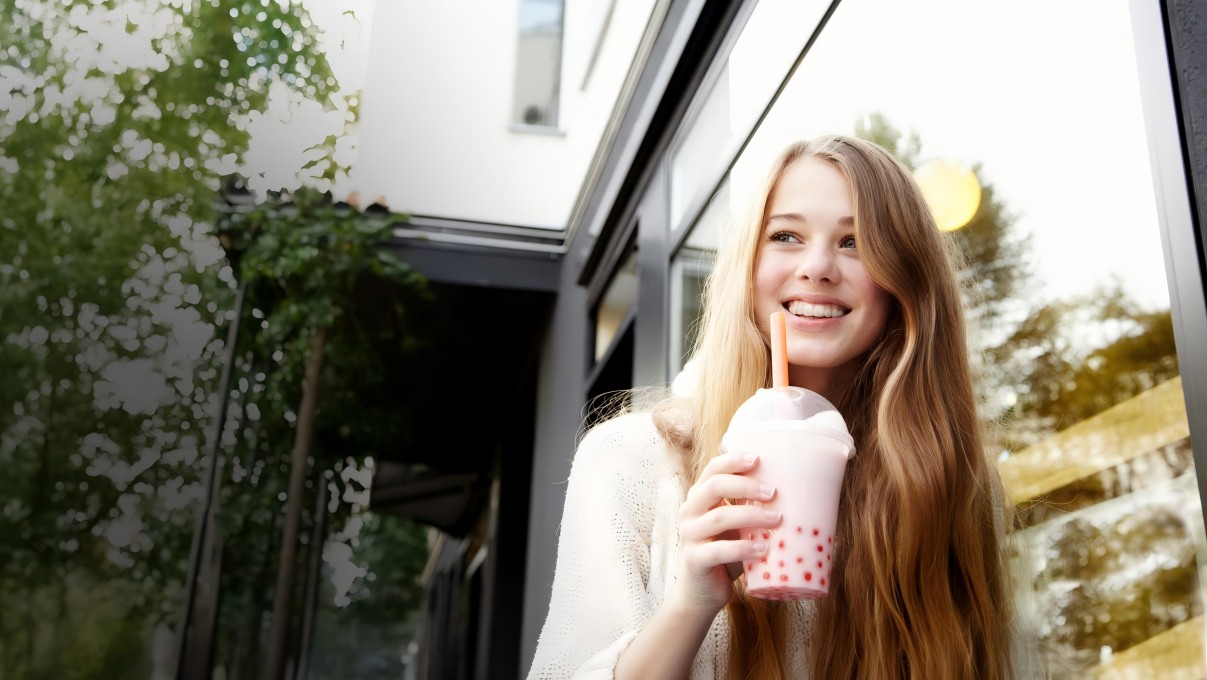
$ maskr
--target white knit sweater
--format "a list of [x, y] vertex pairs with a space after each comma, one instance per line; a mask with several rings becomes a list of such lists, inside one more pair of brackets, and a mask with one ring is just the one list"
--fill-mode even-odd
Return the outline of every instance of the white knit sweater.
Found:
[[[633, 413], [616, 418], [593, 429], [583, 439], [574, 458], [567, 490], [549, 613], [540, 636], [529, 680], [610, 679], [619, 656], [661, 604], [676, 576], [679, 544], [678, 515], [687, 490], [676, 455], [660, 437], [649, 413]], [[729, 617], [723, 610], [714, 620], [691, 666], [691, 680], [724, 679], [730, 641]], [[792, 606], [787, 639], [800, 642], [790, 645], [789, 678], [807, 678], [807, 646], [814, 616], [813, 602], [803, 602]]]

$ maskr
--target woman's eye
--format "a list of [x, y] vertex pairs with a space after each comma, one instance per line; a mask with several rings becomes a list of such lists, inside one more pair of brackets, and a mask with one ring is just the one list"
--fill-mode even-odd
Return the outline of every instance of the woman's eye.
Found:
[[856, 241], [854, 236], [847, 236], [840, 241], [840, 248], [856, 248]]
[[769, 239], [774, 242], [787, 243], [795, 243], [800, 241], [795, 235], [789, 232], [780, 231], [772, 234]]

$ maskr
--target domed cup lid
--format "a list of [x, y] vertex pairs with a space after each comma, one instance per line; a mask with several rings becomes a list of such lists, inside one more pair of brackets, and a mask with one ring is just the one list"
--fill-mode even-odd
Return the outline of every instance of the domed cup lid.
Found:
[[743, 403], [735, 413], [726, 434], [726, 439], [730, 433], [758, 432], [775, 430], [796, 429], [813, 431], [836, 439], [848, 445], [848, 459], [855, 454], [855, 447], [842, 416], [833, 404], [819, 394], [801, 387], [790, 386], [760, 389]]

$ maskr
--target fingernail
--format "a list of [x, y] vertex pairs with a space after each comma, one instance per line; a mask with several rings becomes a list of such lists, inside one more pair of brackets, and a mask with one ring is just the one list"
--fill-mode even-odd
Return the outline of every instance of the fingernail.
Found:
[[760, 493], [763, 498], [771, 498], [774, 493], [774, 487], [768, 484], [760, 484], [759, 489]]
[[757, 455], [753, 453], [745, 453], [743, 456], [743, 460], [748, 464], [753, 464], [757, 459]]
[[765, 515], [768, 520], [779, 520], [781, 516], [780, 511], [776, 510], [765, 510]]
[[755, 555], [761, 555], [767, 553], [767, 544], [763, 542], [757, 542], [752, 545]]

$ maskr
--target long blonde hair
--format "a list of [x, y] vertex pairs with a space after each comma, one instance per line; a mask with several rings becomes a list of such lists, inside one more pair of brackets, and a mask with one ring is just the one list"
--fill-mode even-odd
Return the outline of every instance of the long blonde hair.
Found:
[[753, 315], [752, 285], [769, 199], [786, 169], [800, 158], [811, 157], [830, 162], [851, 186], [857, 244], [864, 267], [894, 301], [884, 331], [837, 402], [860, 449], [846, 473], [836, 536], [835, 563], [829, 597], [819, 601], [812, 641], [785, 640], [786, 605], [748, 598], [741, 577], [734, 582], [735, 596], [727, 607], [733, 630], [729, 669], [731, 678], [782, 678], [786, 645], [808, 643], [813, 678], [1006, 678], [1012, 675], [1009, 650], [1011, 612], [1007, 575], [997, 530], [999, 509], [994, 501], [997, 472], [983, 451], [966, 346], [963, 311], [950, 243], [941, 235], [909, 171], [880, 146], [858, 139], [830, 136], [792, 145], [779, 157], [751, 210], [720, 252], [705, 292], [705, 312], [695, 353], [702, 358], [689, 430], [682, 429], [682, 420], [658, 417], [659, 428], [683, 451], [684, 476], [694, 482], [717, 449], [731, 416], [746, 397], [769, 383], [768, 343]]

